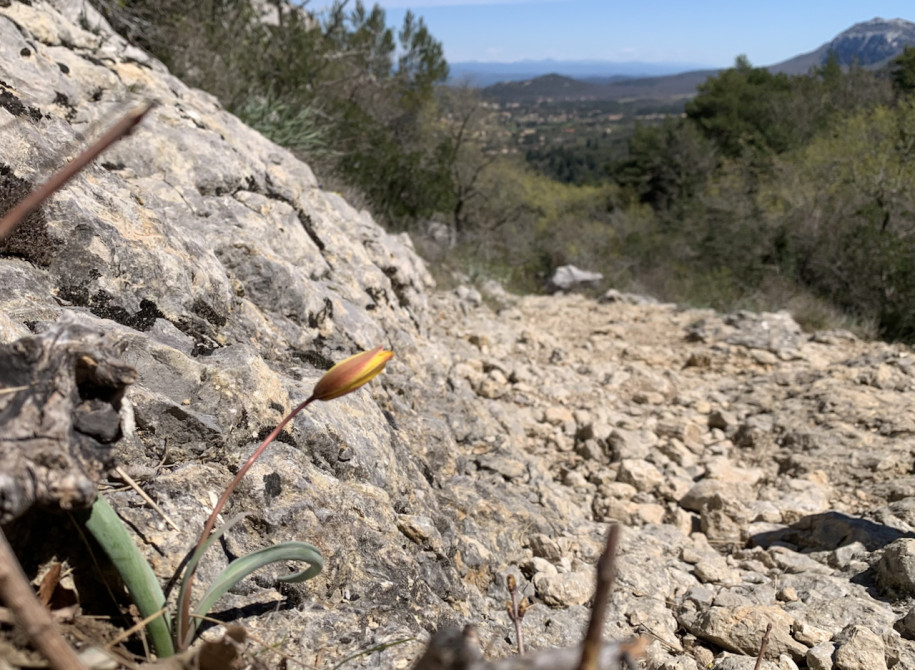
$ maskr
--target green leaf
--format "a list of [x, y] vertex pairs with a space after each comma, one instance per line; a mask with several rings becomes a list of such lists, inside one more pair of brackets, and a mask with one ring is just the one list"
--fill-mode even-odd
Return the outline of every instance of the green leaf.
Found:
[[[220, 598], [244, 578], [260, 568], [272, 563], [287, 561], [303, 561], [310, 564], [309, 569], [277, 578], [281, 581], [289, 583], [302, 582], [317, 576], [323, 570], [323, 559], [318, 549], [308, 543], [292, 541], [265, 548], [239, 558], [232, 562], [217, 576], [196, 607], [193, 613], [194, 618], [205, 615]], [[196, 629], [198, 622], [194, 621], [191, 627], [191, 636]]]
[[183, 642], [179, 640], [179, 646], [188, 645], [192, 640], [196, 625], [189, 628], [184, 625], [184, 615], [180, 604], [185, 602], [185, 595], [188, 585], [188, 575], [194, 574], [197, 564], [208, 548], [230, 529], [244, 518], [244, 513], [232, 518], [218, 529], [214, 529], [205, 542], [194, 551], [184, 568], [178, 595], [178, 607], [176, 613], [176, 636], [181, 636], [181, 631], [188, 630], [186, 638]]
[[[137, 547], [122, 521], [103, 496], [99, 495], [84, 522], [84, 526], [92, 535], [115, 566], [143, 618], [154, 615], [165, 607], [165, 599], [157, 579], [150, 566]], [[157, 655], [162, 658], [174, 655], [174, 647], [170, 632], [170, 623], [168, 615], [164, 613], [159, 617], [154, 619], [147, 624], [147, 630]]]

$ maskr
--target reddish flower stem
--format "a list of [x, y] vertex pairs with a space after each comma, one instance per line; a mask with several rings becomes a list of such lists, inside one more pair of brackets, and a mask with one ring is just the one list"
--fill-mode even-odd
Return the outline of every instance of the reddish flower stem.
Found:
[[[292, 419], [316, 399], [313, 395], [293, 409], [262, 442], [247, 460], [221, 495], [204, 526], [203, 530], [194, 552], [199, 551], [213, 530], [219, 515], [230, 496], [246, 473]], [[179, 647], [183, 649], [191, 642], [188, 638], [191, 587], [192, 587], [195, 568], [183, 576], [186, 585], [182, 602], [178, 603], [181, 613], [182, 630], [178, 631]]]

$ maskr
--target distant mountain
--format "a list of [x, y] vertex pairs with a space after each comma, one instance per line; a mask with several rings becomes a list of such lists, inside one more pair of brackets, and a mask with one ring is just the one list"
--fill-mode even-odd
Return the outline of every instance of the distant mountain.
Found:
[[552, 73], [572, 78], [605, 80], [633, 77], [643, 78], [647, 77], [660, 76], [702, 68], [703, 65], [692, 63], [649, 62], [633, 61], [624, 62], [589, 60], [578, 61], [526, 60], [512, 62], [449, 62], [451, 82], [469, 81], [471, 85], [482, 87], [501, 82], [526, 80]]
[[530, 103], [545, 99], [564, 100], [573, 100], [596, 99], [601, 88], [599, 85], [571, 78], [554, 73], [521, 81], [505, 81], [486, 87], [483, 92], [486, 98], [505, 102], [509, 101]]
[[[529, 102], [539, 100], [620, 100], [627, 99], [650, 100], [667, 100], [695, 95], [696, 87], [709, 77], [718, 74], [721, 70], [705, 69], [658, 76], [598, 81], [592, 76], [585, 82], [581, 76], [576, 78], [554, 74], [490, 85], [483, 89], [484, 97], [500, 102]], [[856, 62], [869, 69], [881, 68], [902, 52], [906, 46], [915, 46], [915, 23], [900, 19], [876, 19], [856, 24], [815, 50], [769, 66], [769, 70], [776, 73], [805, 74], [813, 68], [823, 65], [832, 50], [837, 54], [842, 65], [846, 66]]]
[[805, 74], [813, 67], [824, 65], [830, 52], [834, 51], [838, 56], [840, 64], [847, 66], [856, 62], [869, 69], [882, 67], [902, 52], [906, 46], [915, 46], [915, 23], [900, 19], [889, 19], [875, 18], [869, 21], [858, 23], [815, 50], [768, 67], [771, 72], [782, 72], [788, 74]]
[[482, 92], [485, 98], [502, 103], [515, 102], [529, 103], [541, 101], [602, 100], [617, 100], [632, 99], [661, 101], [693, 96], [698, 85], [720, 70], [698, 70], [663, 77], [625, 78], [614, 80], [583, 80], [552, 74], [521, 81], [508, 81], [487, 86]]
[[668, 100], [678, 98], [692, 97], [696, 92], [697, 86], [722, 71], [715, 69], [705, 69], [686, 72], [667, 76], [625, 80], [608, 83], [602, 87], [602, 99], [618, 100], [625, 99]]

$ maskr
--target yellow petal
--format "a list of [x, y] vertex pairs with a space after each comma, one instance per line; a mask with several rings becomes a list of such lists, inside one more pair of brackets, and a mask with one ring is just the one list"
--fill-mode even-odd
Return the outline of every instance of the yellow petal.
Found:
[[376, 376], [384, 369], [385, 365], [393, 356], [393, 352], [385, 350], [381, 346], [375, 349], [359, 353], [336, 364], [322, 376], [316, 385], [312, 394], [313, 398], [319, 400], [330, 400], [346, 394], [359, 388]]

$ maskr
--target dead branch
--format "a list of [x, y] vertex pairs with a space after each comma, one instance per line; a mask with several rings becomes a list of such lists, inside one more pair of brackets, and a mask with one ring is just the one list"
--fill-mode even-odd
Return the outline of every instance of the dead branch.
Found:
[[82, 170], [103, 151], [116, 141], [130, 134], [136, 126], [153, 107], [152, 103], [147, 102], [128, 113], [98, 140], [57, 172], [44, 183], [33, 191], [0, 219], [0, 240], [6, 236], [33, 210]]
[[596, 574], [596, 585], [590, 620], [583, 644], [581, 660], [579, 670], [597, 670], [602, 646], [603, 628], [610, 596], [616, 573], [615, 559], [619, 536], [619, 528], [618, 524], [612, 524], [609, 530], [604, 551], [598, 559]]
[[766, 651], [772, 629], [772, 625], [770, 622], [766, 628], [765, 632], [760, 645], [760, 649], [754, 666], [754, 670], [759, 670]]
[[44, 655], [54, 670], [88, 670], [63, 638], [57, 628], [50, 613], [37, 599], [2, 530], [0, 530], [0, 596], [22, 627], [37, 650]]

